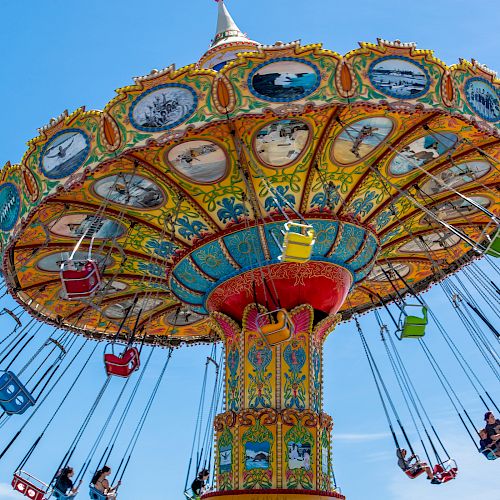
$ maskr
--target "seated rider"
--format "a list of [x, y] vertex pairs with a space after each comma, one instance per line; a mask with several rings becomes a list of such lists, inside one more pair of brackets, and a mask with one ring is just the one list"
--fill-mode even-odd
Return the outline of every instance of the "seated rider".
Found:
[[[492, 435], [492, 437], [489, 437], [486, 429], [481, 429], [479, 432], [480, 440], [479, 444], [481, 453], [483, 453], [487, 457], [489, 453], [493, 453], [495, 456], [500, 457], [500, 450], [498, 441], [500, 437], [500, 435]], [[497, 439], [493, 439], [494, 436]]]
[[[404, 449], [397, 449], [398, 465], [404, 472], [413, 477], [415, 477], [423, 471], [427, 473], [427, 478], [430, 480], [432, 484], [440, 484], [440, 482], [434, 475], [430, 467], [424, 462], [420, 461], [416, 455], [412, 455], [406, 460], [407, 451]], [[412, 463], [413, 459], [416, 461]]]
[[56, 481], [54, 488], [54, 494], [55, 498], [58, 498], [58, 493], [67, 496], [76, 496], [78, 492], [78, 489], [82, 482], [81, 479], [76, 487], [72, 483], [71, 477], [75, 474], [73, 468], [68, 466], [63, 468], [58, 475]]
[[493, 412], [489, 411], [485, 413], [484, 417], [485, 423], [486, 421], [485, 429], [489, 437], [496, 441], [499, 439], [493, 437], [500, 434], [500, 420], [496, 419]]
[[108, 498], [115, 499], [117, 495], [117, 490], [121, 483], [119, 480], [115, 486], [110, 486], [107, 477], [111, 474], [111, 470], [109, 466], [105, 466], [96, 472], [93, 477], [91, 483], [97, 491], [104, 494]]
[[209, 471], [206, 469], [202, 469], [199, 473], [197, 477], [193, 482], [191, 486], [194, 495], [198, 497], [207, 491], [208, 489], [206, 485], [206, 481], [208, 481], [209, 475]]

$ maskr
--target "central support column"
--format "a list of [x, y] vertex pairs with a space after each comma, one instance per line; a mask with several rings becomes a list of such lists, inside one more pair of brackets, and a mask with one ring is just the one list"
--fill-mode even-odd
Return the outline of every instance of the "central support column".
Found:
[[333, 314], [314, 326], [314, 311], [310, 305], [301, 305], [287, 313], [293, 325], [293, 334], [288, 340], [276, 345], [270, 345], [257, 327], [257, 320], [272, 323], [273, 319], [262, 306], [251, 304], [245, 308], [241, 326], [228, 316], [218, 312], [212, 314], [215, 326], [226, 346], [226, 373], [225, 412], [215, 418], [217, 492], [206, 496], [223, 496], [227, 498], [291, 499], [300, 498], [344, 498], [333, 490], [331, 465], [331, 432], [333, 425], [331, 417], [322, 412], [322, 349], [325, 338], [335, 327], [340, 317]]

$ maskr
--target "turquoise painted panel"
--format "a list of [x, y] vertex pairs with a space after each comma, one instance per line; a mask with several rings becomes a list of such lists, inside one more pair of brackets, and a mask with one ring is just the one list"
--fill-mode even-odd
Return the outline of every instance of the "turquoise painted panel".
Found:
[[313, 250], [313, 257], [325, 256], [330, 249], [336, 237], [338, 230], [338, 222], [333, 222], [325, 220], [316, 220], [312, 221], [309, 221], [312, 225], [315, 231], [316, 236], [315, 237], [316, 241]]
[[178, 281], [191, 289], [201, 292], [205, 292], [210, 285], [212, 285], [210, 281], [200, 274], [196, 268], [189, 259], [185, 258], [177, 265], [173, 274]]
[[360, 269], [368, 263], [373, 257], [377, 251], [378, 247], [375, 237], [369, 235], [366, 243], [361, 254], [357, 258], [350, 263], [356, 270]]
[[[280, 222], [278, 223], [270, 224], [265, 227], [266, 236], [269, 250], [272, 260], [278, 262], [278, 257], [282, 254], [281, 247], [276, 243], [275, 238], [281, 246], [283, 242], [283, 235], [282, 231], [284, 228], [284, 222]], [[274, 239], [272, 235], [274, 235]]]
[[224, 242], [233, 259], [242, 267], [253, 267], [259, 264], [259, 262], [263, 263], [265, 260], [257, 228], [253, 227], [245, 231], [241, 231], [224, 236]]
[[365, 229], [349, 224], [345, 224], [342, 234], [341, 240], [335, 252], [334, 256], [338, 262], [344, 263], [356, 254], [363, 242], [365, 233]]
[[194, 251], [192, 257], [194, 261], [207, 275], [217, 279], [222, 278], [236, 271], [223, 253], [218, 241], [213, 241]]
[[180, 286], [176, 279], [173, 276], [170, 281], [171, 290], [177, 297], [189, 304], [197, 305], [202, 306], [204, 301], [204, 296], [189, 291]]

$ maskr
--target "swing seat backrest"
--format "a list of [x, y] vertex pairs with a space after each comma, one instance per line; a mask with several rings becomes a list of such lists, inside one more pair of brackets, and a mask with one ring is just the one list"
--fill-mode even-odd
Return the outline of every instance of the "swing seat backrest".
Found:
[[47, 492], [47, 486], [40, 482], [39, 485], [17, 473], [13, 477], [12, 485], [13, 489], [18, 492], [27, 497], [31, 500], [44, 500]]
[[295, 223], [291, 222], [287, 222], [284, 226], [284, 237], [282, 255], [278, 258], [283, 262], [306, 262], [310, 260], [315, 240], [314, 241], [315, 233], [313, 227], [308, 225]]
[[401, 333], [401, 338], [422, 338], [425, 334], [426, 326], [428, 323], [428, 312], [426, 307], [422, 306], [422, 316], [409, 315], [405, 313], [404, 320]]
[[89, 493], [90, 499], [93, 500], [108, 500], [108, 497], [103, 493], [99, 491], [95, 488], [92, 486], [90, 486]]
[[455, 479], [458, 473], [458, 469], [456, 468], [451, 468], [451, 469], [444, 473], [443, 474], [441, 477], [442, 477], [442, 482], [445, 483], [451, 480]]
[[8, 415], [24, 413], [29, 407], [33, 406], [36, 402], [31, 394], [20, 381], [16, 375], [13, 372], [7, 371], [0, 376], [0, 405]]
[[97, 262], [90, 259], [86, 260], [68, 260], [62, 264], [60, 273], [63, 290], [65, 296], [68, 300], [91, 297], [99, 288], [101, 283], [101, 274]]
[[106, 372], [109, 375], [117, 376], [127, 378], [135, 371], [139, 369], [140, 365], [140, 355], [138, 349], [134, 347], [129, 347], [119, 356], [112, 353], [108, 353], [104, 355], [104, 359]]
[[[258, 330], [267, 343], [271, 346], [277, 345], [290, 339], [293, 332], [293, 325], [286, 311], [284, 310], [280, 310], [257, 316], [257, 322]], [[276, 313], [276, 323], [262, 324], [265, 318], [273, 316], [269, 316]]]
[[487, 248], [485, 252], [488, 255], [498, 258], [500, 257], [500, 229], [498, 229], [494, 235], [493, 235], [490, 243]]
[[442, 464], [436, 464], [433, 470], [434, 474], [441, 483], [445, 483], [451, 480], [455, 479], [458, 473], [458, 469], [454, 461], [450, 461], [450, 462]]

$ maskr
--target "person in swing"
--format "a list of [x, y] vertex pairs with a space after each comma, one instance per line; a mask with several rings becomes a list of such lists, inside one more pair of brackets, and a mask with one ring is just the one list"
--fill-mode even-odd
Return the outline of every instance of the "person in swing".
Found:
[[121, 483], [119, 480], [115, 486], [110, 486], [109, 482], [107, 478], [111, 473], [110, 467], [106, 466], [96, 472], [93, 477], [91, 483], [97, 491], [104, 494], [107, 498], [115, 500], [117, 496], [117, 490]]
[[500, 434], [493, 435], [489, 436], [486, 429], [482, 429], [478, 432], [480, 439], [479, 444], [481, 453], [483, 453], [486, 457], [490, 452], [497, 457], [500, 457]]
[[500, 420], [495, 418], [495, 415], [490, 410], [484, 414], [484, 419], [486, 423], [485, 428], [489, 438], [496, 442], [500, 437]]
[[74, 468], [67, 466], [62, 469], [58, 475], [56, 481], [54, 488], [54, 497], [59, 499], [60, 495], [69, 496], [76, 496], [79, 488], [82, 482], [82, 479], [75, 487], [72, 480], [74, 473]]
[[202, 494], [208, 491], [206, 484], [208, 480], [209, 476], [209, 471], [206, 469], [202, 469], [199, 473], [197, 477], [193, 482], [191, 486], [192, 491], [195, 496], [195, 498], [199, 498]]
[[397, 449], [398, 466], [411, 478], [415, 478], [423, 472], [427, 473], [427, 477], [431, 482], [433, 484], [442, 484], [437, 478], [435, 478], [432, 470], [427, 463], [420, 461], [415, 455], [411, 455], [408, 459], [406, 459], [407, 451], [404, 449]]

